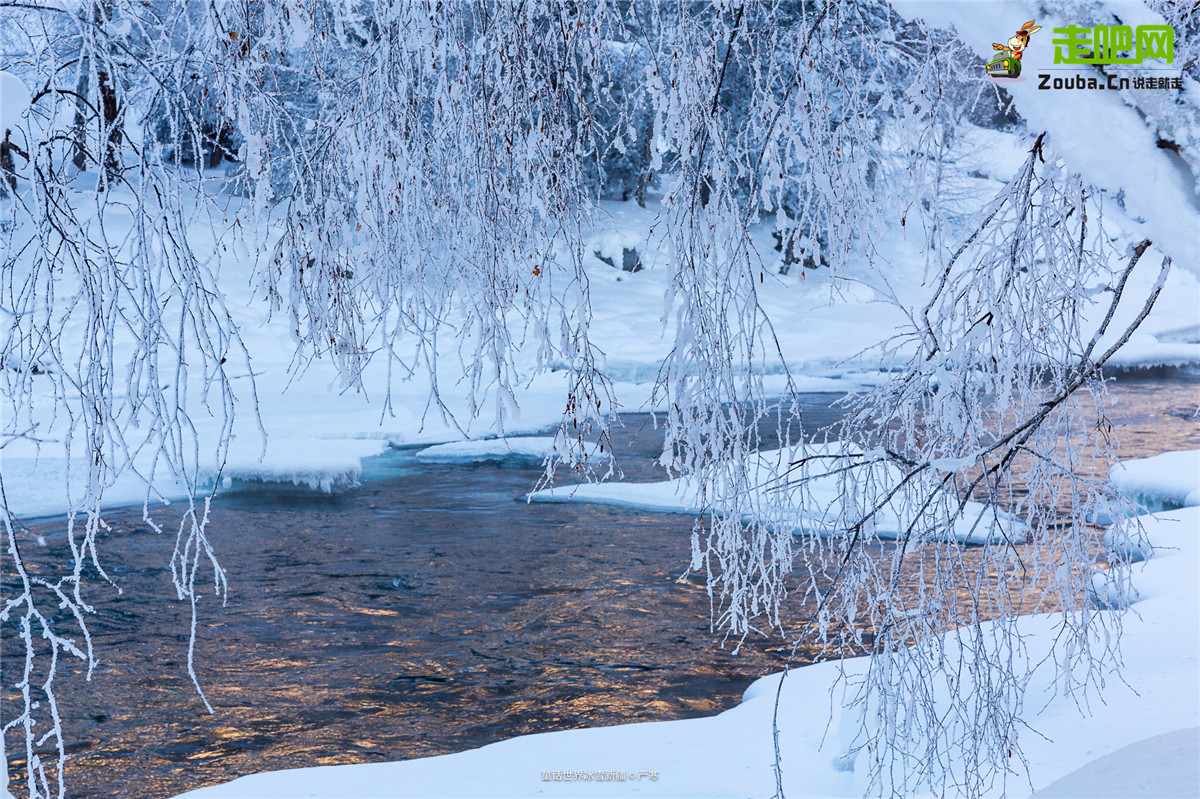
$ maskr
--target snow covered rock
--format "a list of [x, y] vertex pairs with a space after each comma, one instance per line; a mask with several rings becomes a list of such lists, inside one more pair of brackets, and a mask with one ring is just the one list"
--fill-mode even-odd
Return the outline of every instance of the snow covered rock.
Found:
[[635, 273], [641, 271], [644, 267], [639, 252], [639, 248], [643, 243], [643, 237], [628, 230], [614, 231], [593, 237], [591, 248], [595, 257], [607, 264], [626, 272]]

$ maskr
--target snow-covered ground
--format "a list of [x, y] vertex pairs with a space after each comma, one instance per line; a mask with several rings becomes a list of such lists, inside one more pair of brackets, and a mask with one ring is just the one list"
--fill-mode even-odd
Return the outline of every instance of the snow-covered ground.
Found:
[[[804, 450], [768, 450], [757, 453], [746, 469], [753, 487], [751, 506], [762, 509], [762, 522], [831, 535], [842, 529], [837, 522], [841, 510], [843, 489], [836, 476], [861, 450], [842, 444], [811, 445]], [[671, 480], [643, 483], [621, 482], [594, 483], [546, 488], [529, 494], [529, 500], [537, 502], [585, 502], [634, 508], [655, 512], [700, 514], [706, 511], [700, 501], [700, 485], [693, 477], [684, 477]], [[1009, 524], [991, 529], [977, 522], [989, 509], [979, 502], [968, 502], [955, 525], [955, 536], [960, 542], [981, 543], [987, 541], [1020, 540], [1024, 535], [1024, 527], [1000, 514]], [[895, 499], [881, 508], [873, 533], [881, 539], [898, 539], [914, 523], [914, 511]], [[789, 484], [803, 481], [818, 512], [803, 515], [787, 502], [773, 502]], [[896, 485], [902, 476], [895, 467], [884, 466], [873, 470], [870, 478], [886, 486]]]
[[1130, 460], [1115, 464], [1109, 471], [1109, 481], [1128, 496], [1150, 507], [1165, 505], [1180, 506], [1200, 506], [1200, 449], [1165, 453], [1150, 458]]

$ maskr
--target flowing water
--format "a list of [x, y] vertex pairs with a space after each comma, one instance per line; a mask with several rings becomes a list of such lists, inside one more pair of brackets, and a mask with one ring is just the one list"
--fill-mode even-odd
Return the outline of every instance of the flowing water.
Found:
[[[186, 675], [187, 607], [174, 599], [168, 563], [173, 540], [149, 530], [136, 511], [113, 511], [99, 549], [122, 594], [93, 578], [87, 595], [98, 611], [90, 621], [100, 662], [91, 683], [69, 668], [55, 684], [67, 712], [70, 797], [165, 796], [262, 770], [403, 759], [454, 752], [530, 732], [709, 715], [735, 705], [751, 681], [783, 666], [782, 639], [751, 640], [736, 656], [709, 631], [709, 601], [700, 578], [679, 579], [689, 558], [690, 518], [598, 506], [529, 504], [522, 500], [540, 473], [536, 465], [420, 465], [399, 452], [372, 465], [372, 481], [336, 497], [281, 490], [232, 493], [214, 501], [209, 534], [230, 576], [227, 608], [210, 596], [201, 602], [197, 667], [215, 715], [206, 713]], [[1200, 382], [1175, 376], [1121, 380], [1116, 410], [1126, 458], [1200, 446]], [[617, 442], [623, 468], [630, 479], [660, 479], [652, 464], [662, 440], [641, 418], [628, 416]], [[836, 419], [832, 393], [805, 396], [805, 422], [811, 428]], [[19, 677], [21, 652], [10, 623], [4, 627], [3, 682], [8, 689]], [[61, 554], [53, 525], [44, 525], [48, 547], [25, 546], [26, 558], [49, 563]], [[22, 777], [25, 764], [10, 742], [10, 773]]]

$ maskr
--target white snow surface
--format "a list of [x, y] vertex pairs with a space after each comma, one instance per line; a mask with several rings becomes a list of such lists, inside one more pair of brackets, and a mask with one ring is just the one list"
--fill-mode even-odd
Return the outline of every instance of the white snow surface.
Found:
[[[400, 446], [531, 435], [553, 429], [562, 416], [567, 390], [567, 370], [534, 373], [536, 341], [517, 354], [516, 411], [500, 421], [487, 410], [499, 404], [493, 391], [480, 400], [481, 416], [472, 418], [458, 355], [472, 346], [446, 335], [437, 378], [450, 419], [429, 402], [430, 379], [419, 371], [408, 381], [390, 376], [382, 358], [370, 362], [359, 387], [347, 388], [329, 360], [314, 360], [299, 375], [293, 373], [294, 339], [285, 314], [270, 316], [255, 287], [251, 254], [230, 250], [220, 265], [219, 288], [249, 350], [255, 383], [252, 395], [248, 367], [231, 372], [238, 411], [230, 460], [222, 474], [245, 480], [275, 480], [327, 490], [350, 484], [361, 467], [352, 461], [378, 451], [379, 442]], [[848, 392], [881, 379], [881, 370], [891, 366], [873, 346], [894, 336], [905, 321], [900, 310], [879, 300], [879, 273], [866, 268], [832, 278], [828, 269], [799, 269], [786, 276], [777, 275], [781, 255], [773, 250], [772, 221], [766, 220], [751, 231], [765, 285], [759, 301], [777, 329], [788, 332], [778, 340], [797, 390]], [[585, 259], [593, 314], [588, 335], [604, 356], [600, 366], [612, 380], [616, 403], [598, 412], [652, 410], [651, 388], [674, 341], [664, 319], [663, 297], [673, 276], [663, 266], [664, 242], [651, 241], [640, 249], [645, 270], [629, 274], [593, 258]], [[66, 434], [60, 399], [53, 397], [47, 377], [47, 390], [35, 395], [30, 420], [32, 441], [16, 440], [0, 449], [10, 511], [27, 517], [70, 510], [82, 486], [65, 491], [62, 443]], [[1188, 270], [1176, 269], [1141, 332], [1116, 356], [1123, 365], [1200, 364], [1200, 283]], [[980, 205], [1000, 189], [1031, 142], [1028, 136], [977, 129], [972, 132], [973, 166], [989, 177], [977, 179]], [[905, 301], [918, 305], [929, 289], [920, 279], [927, 264], [920, 236], [896, 224], [877, 240], [877, 258], [906, 280], [889, 279]], [[140, 503], [145, 497], [182, 497], [182, 489], [161, 464], [157, 468], [142, 454], [132, 460], [105, 498], [108, 506]], [[628, 202], [604, 202], [593, 226], [596, 242], [645, 242], [658, 210]], [[196, 388], [190, 402], [201, 448], [191, 471], [203, 478], [218, 472], [215, 448], [220, 418], [205, 411]], [[1135, 269], [1113, 326], [1128, 320], [1154, 279], [1155, 267]], [[1112, 205], [1105, 214], [1107, 224], [1127, 241], [1144, 232]], [[767, 394], [783, 392], [786, 381], [783, 364], [767, 365], [762, 380]], [[194, 249], [222, 251], [212, 232], [196, 228]], [[1097, 326], [1102, 303], [1084, 309], [1085, 330]], [[261, 408], [262, 432], [250, 409], [253, 395]], [[234, 227], [239, 211], [234, 202], [225, 221]], [[118, 365], [129, 345], [118, 341]]]
[[[223, 488], [232, 488], [235, 482], [289, 484], [327, 493], [355, 486], [362, 472], [362, 458], [378, 454], [386, 448], [388, 442], [378, 439], [327, 439], [294, 437], [281, 439], [263, 453], [260, 441], [234, 442], [222, 469], [214, 463], [196, 474], [200, 489], [211, 487], [219, 477]], [[14, 453], [3, 455], [5, 493], [19, 515], [31, 518], [50, 516], [64, 511], [63, 493], [67, 493], [66, 511], [87, 511], [82, 502], [87, 472], [85, 461], [73, 458], [70, 465], [64, 457], [40, 456], [34, 448], [10, 445]], [[158, 475], [151, 481], [146, 474], [128, 471], [117, 478], [116, 482], [105, 494], [105, 507], [148, 504], [155, 506], [186, 497], [186, 486], [182, 481]]]
[[388, 446], [384, 440], [331, 440], [295, 437], [287, 439], [279, 445], [268, 449], [265, 455], [237, 445], [231, 449], [229, 458], [221, 474], [222, 480], [226, 485], [232, 480], [286, 483], [326, 492], [355, 485], [362, 471], [361, 458], [381, 453]]
[[1200, 794], [1200, 728], [1187, 728], [1148, 738], [1096, 759], [1034, 794], [1034, 799], [1093, 799], [1112, 796], [1127, 799], [1193, 799]]
[[2, 138], [6, 129], [14, 128], [20, 124], [22, 116], [30, 105], [31, 95], [24, 83], [18, 76], [6, 71], [0, 71], [0, 138]]
[[504, 438], [445, 443], [426, 448], [415, 454], [415, 460], [423, 462], [458, 463], [474, 463], [509, 460], [540, 461], [556, 450], [556, 439], [552, 437], [539, 436]]
[[1163, 453], [1149, 458], [1128, 460], [1114, 465], [1109, 472], [1110, 483], [1131, 498], [1149, 505], [1200, 506], [1200, 449]]
[[[774, 794], [771, 721], [779, 674], [752, 683], [740, 705], [713, 717], [681, 721], [646, 723], [530, 735], [455, 754], [393, 763], [318, 767], [257, 774], [182, 794], [179, 799], [280, 799], [284, 797], [526, 797], [530, 796], [679, 797], [764, 797]], [[1030, 729], [1019, 740], [1029, 764], [991, 793], [997, 796], [1081, 796], [1096, 785], [1100, 774], [1132, 769], [1133, 776], [1152, 775], [1157, 796], [1197, 796], [1195, 729], [1200, 725], [1200, 589], [1195, 576], [1200, 565], [1200, 507], [1140, 517], [1154, 548], [1151, 558], [1133, 567], [1133, 582], [1140, 598], [1124, 618], [1122, 679], [1109, 679], [1102, 700], [1083, 703], [1061, 691], [1050, 664], [1042, 663], [1033, 673], [1025, 704]], [[780, 710], [784, 787], [789, 797], [861, 795], [865, 785], [842, 741], [851, 738], [837, 716], [829, 723], [830, 706], [841, 703], [837, 661], [794, 669], [783, 682]], [[1047, 649], [1063, 622], [1058, 616], [1040, 615], [1020, 618], [1020, 631], [1031, 654]], [[626, 781], [564, 781], [556, 773], [624, 771]], [[841, 663], [850, 675], [861, 673], [866, 661], [862, 657]], [[1153, 745], [1138, 745], [1168, 734]]]
[[[833, 472], [850, 462], [842, 458], [832, 460], [824, 459], [831, 454], [861, 454], [856, 449], [835, 443], [808, 447], [803, 453], [799, 450], [768, 450], [757, 453], [749, 467], [750, 481], [756, 487], [751, 498], [753, 506], [763, 509], [759, 522], [792, 526], [798, 533], [840, 534], [836, 522], [841, 508], [839, 483]], [[684, 477], [665, 481], [640, 483], [630, 482], [589, 483], [548, 488], [530, 493], [528, 499], [537, 502], [584, 502], [625, 507], [654, 512], [697, 514], [707, 510], [700, 502], [699, 484], [693, 478]], [[990, 509], [978, 502], [967, 502], [962, 517], [955, 524], [955, 538], [962, 542], [981, 543], [988, 541], [1020, 540], [1024, 534], [1023, 527], [1002, 513], [1003, 523], [993, 531], [977, 521]], [[896, 499], [880, 509], [873, 534], [882, 539], [902, 538], [914, 520], [912, 513]], [[781, 492], [787, 480], [806, 480], [813, 500], [821, 513], [801, 515], [799, 508], [789, 506], [787, 501], [772, 503], [772, 495]], [[896, 468], [874, 469], [875, 479], [886, 485], [893, 485], [902, 477]], [[822, 456], [811, 466], [791, 467], [802, 457]]]

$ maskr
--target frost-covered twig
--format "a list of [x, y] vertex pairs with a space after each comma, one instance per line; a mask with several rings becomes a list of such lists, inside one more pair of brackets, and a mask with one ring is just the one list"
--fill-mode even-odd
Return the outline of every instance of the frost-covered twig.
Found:
[[[1056, 648], [1064, 654], [1063, 683], [1070, 692], [1097, 682], [1101, 655], [1087, 655], [1093, 627], [1118, 626], [1117, 619], [1097, 617], [1085, 596], [1096, 557], [1086, 519], [1120, 504], [1093, 469], [1111, 457], [1109, 440], [1095, 436], [1098, 422], [1083, 423], [1086, 408], [1102, 418], [1103, 366], [1137, 329], [1155, 303], [1169, 269], [1169, 258], [1135, 316], [1099, 358], [1091, 358], [1097, 343], [1107, 332], [1128, 279], [1151, 242], [1140, 242], [1119, 272], [1108, 269], [1103, 236], [1084, 236], [1084, 195], [1075, 179], [1045, 162], [1040, 136], [1019, 174], [949, 257], [913, 333], [921, 345], [894, 379], [855, 398], [838, 435], [868, 456], [833, 470], [842, 486], [841, 528], [846, 532], [837, 557], [813, 561], [829, 579], [806, 590], [817, 598], [813, 619], [800, 630], [792, 656], [811, 635], [840, 647], [861, 640], [857, 626], [871, 631], [870, 664], [849, 686], [856, 711], [842, 719], [843, 731], [876, 791], [943, 790], [948, 784], [973, 795], [1006, 779], [1009, 758], [1019, 757], [1023, 687], [1045, 655], [1026, 652], [1011, 624], [1039, 593], [1071, 621]], [[1076, 322], [1083, 287], [1111, 281], [1114, 287], [1108, 309], [1085, 345]], [[903, 515], [902, 536], [890, 554], [875, 554], [870, 531], [881, 512]], [[988, 541], [970, 557], [960, 541], [964, 535]], [[1005, 512], [966, 513], [974, 498]], [[807, 462], [797, 461], [792, 484], [808, 481]], [[971, 667], [951, 675], [944, 668], [949, 658]], [[921, 578], [916, 596], [906, 589], [914, 570]], [[836, 621], [837, 637], [826, 636]]]

